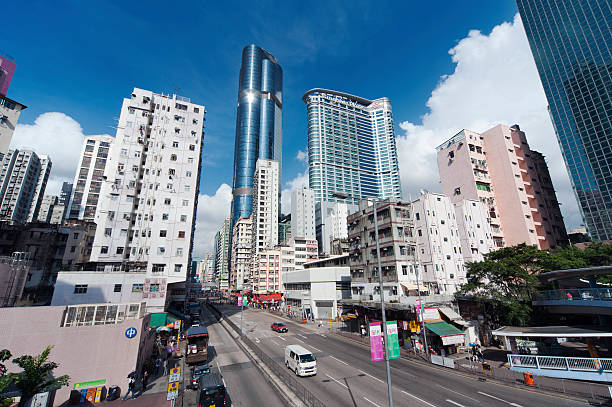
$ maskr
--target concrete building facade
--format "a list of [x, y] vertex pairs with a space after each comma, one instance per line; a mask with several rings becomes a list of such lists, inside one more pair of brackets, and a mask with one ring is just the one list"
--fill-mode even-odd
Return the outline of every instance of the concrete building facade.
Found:
[[272, 160], [259, 159], [257, 162], [254, 179], [254, 189], [255, 193], [254, 197], [252, 214], [253, 214], [252, 226], [253, 234], [253, 241], [252, 245], [254, 258], [262, 250], [274, 248], [278, 243], [278, 227], [280, 195], [279, 184], [279, 162]]
[[[524, 134], [517, 125], [510, 127], [500, 124], [480, 134], [467, 130], [463, 130], [447, 141], [437, 147], [438, 163], [443, 193], [451, 198], [453, 204], [465, 199], [480, 200], [487, 208], [493, 237], [496, 247], [512, 246], [521, 243], [531, 244], [543, 249], [567, 243], [565, 229], [547, 170], [542, 172], [543, 161], [540, 154], [536, 154], [537, 167]], [[546, 181], [546, 199], [543, 194], [540, 180]]]
[[230, 245], [230, 229], [231, 221], [229, 217], [224, 220], [220, 230], [215, 234], [215, 278], [218, 283], [218, 289], [223, 290], [227, 290], [229, 287], [229, 267]]
[[3, 160], [9, 149], [12, 139], [13, 134], [17, 124], [21, 111], [25, 110], [27, 107], [24, 105], [15, 101], [0, 95], [0, 162]]
[[461, 244], [462, 253], [465, 262], [475, 262], [484, 260], [484, 254], [488, 253], [496, 249], [490, 224], [488, 218], [488, 214], [484, 204], [480, 201], [468, 199], [453, 203]]
[[315, 224], [315, 195], [313, 190], [304, 187], [293, 191], [291, 197], [291, 221], [292, 235], [295, 236], [313, 240], [316, 239]]
[[[67, 218], [89, 221], [94, 221], [103, 182], [106, 165], [109, 155], [111, 143], [116, 139], [109, 135], [95, 135], [87, 136], [84, 140], [79, 163], [73, 183], [70, 187], [70, 191], [67, 214]], [[65, 182], [62, 191], [64, 197], [68, 191], [68, 187]], [[125, 163], [123, 169], [119, 175], [123, 175], [130, 170], [125, 169]], [[140, 166], [135, 163], [137, 169]], [[134, 171], [133, 167], [130, 171]]]
[[253, 293], [257, 294], [274, 293], [282, 292], [281, 254], [281, 248], [266, 248], [259, 251], [253, 258], [251, 282], [251, 286]]
[[250, 269], [253, 259], [253, 245], [252, 216], [248, 218], [241, 218], [237, 220], [233, 227], [232, 246], [231, 264], [230, 273], [230, 288], [236, 290], [242, 290], [250, 288], [251, 284], [251, 276]]
[[315, 205], [315, 223], [316, 237], [318, 244], [320, 254], [331, 254], [331, 242], [335, 240], [343, 240], [348, 238], [348, 231], [347, 220], [348, 214], [357, 211], [358, 206], [341, 202], [317, 202]]

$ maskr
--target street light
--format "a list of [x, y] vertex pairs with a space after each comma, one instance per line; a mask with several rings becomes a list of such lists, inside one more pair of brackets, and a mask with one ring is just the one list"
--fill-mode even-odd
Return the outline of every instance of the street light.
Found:
[[[381, 305], [384, 345], [383, 350], [385, 358], [387, 381], [388, 391], [389, 407], [393, 407], [392, 388], [388, 347], [389, 345], [387, 331], [386, 314], [385, 309], [383, 283], [379, 238], [377, 216], [377, 208], [378, 198], [363, 198], [373, 202], [373, 210], [375, 233], [376, 247], [379, 283], [379, 292]], [[347, 194], [336, 192], [332, 196], [337, 198], [344, 199], [351, 197]]]
[[417, 290], [419, 305], [419, 314], [421, 317], [423, 328], [422, 330], [425, 348], [426, 359], [429, 361], [429, 352], [427, 340], [426, 336], [426, 332], [424, 316], [424, 308], [422, 302], [420, 291], [419, 278], [419, 264], [415, 264], [415, 269], [417, 281]]

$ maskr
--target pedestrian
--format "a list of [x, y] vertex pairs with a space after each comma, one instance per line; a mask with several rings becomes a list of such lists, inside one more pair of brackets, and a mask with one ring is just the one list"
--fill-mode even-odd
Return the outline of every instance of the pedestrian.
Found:
[[157, 378], [160, 374], [160, 369], [162, 364], [162, 360], [161, 357], [158, 357], [155, 362], [155, 375]]
[[143, 377], [142, 381], [143, 387], [143, 392], [145, 391], [148, 385], [149, 377], [149, 373], [148, 368], [146, 368], [143, 373]]
[[477, 352], [478, 361], [480, 362], [484, 362], [485, 361], [484, 356], [482, 352], [479, 348]]
[[128, 385], [128, 390], [124, 396], [122, 400], [126, 400], [126, 399], [131, 392], [131, 399], [134, 399], [135, 397], [135, 382], [134, 378], [130, 377]]
[[364, 325], [362, 323], [361, 328], [361, 336], [362, 338], [366, 336], [367, 334], [367, 332]]

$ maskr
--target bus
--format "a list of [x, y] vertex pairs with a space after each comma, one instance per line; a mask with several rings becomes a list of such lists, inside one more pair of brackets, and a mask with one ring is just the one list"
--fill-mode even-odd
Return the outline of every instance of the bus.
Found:
[[186, 363], [188, 364], [207, 363], [207, 350], [209, 335], [206, 327], [202, 326], [192, 326], [187, 331], [185, 337], [187, 342]]

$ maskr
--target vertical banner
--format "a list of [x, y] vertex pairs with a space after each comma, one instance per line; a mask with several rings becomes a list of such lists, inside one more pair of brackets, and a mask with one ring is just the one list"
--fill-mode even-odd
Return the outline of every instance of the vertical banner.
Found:
[[242, 306], [242, 298], [243, 297], [239, 296], [237, 298], [237, 306], [240, 306], [238, 307]]
[[248, 301], [247, 296], [243, 296], [242, 298], [243, 300], [242, 304], [243, 306], [247, 306]]
[[382, 341], [382, 337], [381, 322], [373, 322], [369, 324], [369, 329], [371, 349], [372, 362], [385, 360], [384, 359]]
[[397, 321], [387, 321], [387, 329], [388, 347], [388, 351], [389, 359], [395, 359], [400, 358], [400, 354], [399, 341], [398, 334]]

